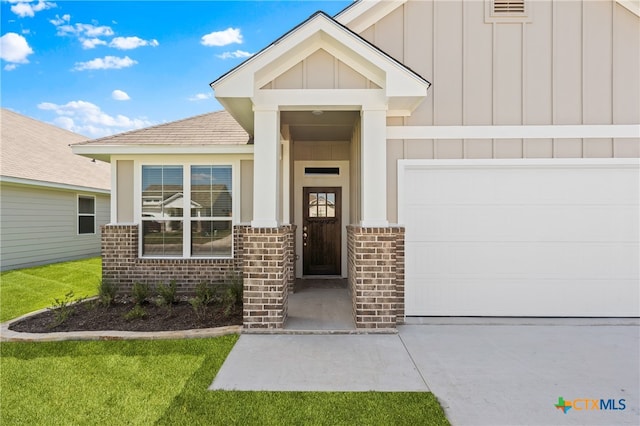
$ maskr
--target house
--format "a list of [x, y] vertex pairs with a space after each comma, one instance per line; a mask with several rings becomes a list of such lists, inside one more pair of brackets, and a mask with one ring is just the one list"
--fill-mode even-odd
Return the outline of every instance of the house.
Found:
[[3, 108], [1, 112], [0, 207], [0, 253], [1, 269], [6, 270], [100, 255], [101, 247], [100, 227], [109, 222], [110, 186], [110, 165], [74, 155], [68, 145], [86, 140], [85, 137], [33, 119]]
[[[334, 17], [318, 12], [242, 64], [210, 83], [224, 111], [74, 145], [74, 153], [109, 162], [116, 180], [112, 200], [112, 223], [103, 228], [104, 277], [129, 285], [136, 280], [176, 280], [187, 291], [200, 281], [219, 278], [229, 269], [242, 269], [245, 289], [245, 328], [282, 328], [287, 318], [287, 294], [294, 289], [296, 277], [320, 275], [348, 278], [357, 328], [393, 328], [408, 316], [485, 316], [640, 317], [640, 199], [640, 8], [636, 0], [568, 1], [497, 0], [469, 1], [360, 0]], [[207, 208], [180, 209], [169, 219], [147, 215], [144, 196], [152, 187], [157, 203], [174, 194]], [[197, 192], [223, 191], [231, 202], [228, 209], [216, 212]], [[223, 231], [206, 237], [227, 251], [200, 252], [198, 238], [203, 228]], [[145, 251], [153, 244], [162, 255]]]

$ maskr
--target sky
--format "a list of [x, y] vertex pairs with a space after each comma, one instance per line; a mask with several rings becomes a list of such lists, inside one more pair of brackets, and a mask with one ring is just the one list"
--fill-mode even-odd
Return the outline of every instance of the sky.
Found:
[[223, 109], [213, 96], [210, 83], [263, 48], [319, 10], [332, 16], [351, 4], [352, 0], [223, 1], [83, 1], [0, 0], [1, 23], [0, 30], [0, 98], [2, 107], [92, 138], [96, 138]]

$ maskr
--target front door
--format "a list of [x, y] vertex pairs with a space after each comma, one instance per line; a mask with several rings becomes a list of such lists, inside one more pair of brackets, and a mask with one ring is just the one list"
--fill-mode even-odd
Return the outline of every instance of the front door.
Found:
[[304, 187], [303, 192], [303, 271], [304, 275], [341, 275], [341, 187]]

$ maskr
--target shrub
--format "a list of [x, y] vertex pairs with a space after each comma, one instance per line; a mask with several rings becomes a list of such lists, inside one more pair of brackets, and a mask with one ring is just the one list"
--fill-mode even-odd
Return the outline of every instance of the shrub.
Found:
[[233, 273], [227, 280], [223, 297], [223, 312], [224, 316], [229, 316], [235, 307], [243, 305], [243, 282], [242, 275], [238, 273]]
[[73, 302], [74, 294], [72, 290], [66, 293], [64, 299], [55, 298], [52, 303], [52, 307], [47, 308], [52, 311], [54, 315], [54, 321], [50, 327], [54, 328], [62, 324], [74, 313], [76, 308], [73, 303], [80, 303], [86, 298], [81, 298]]
[[204, 305], [207, 305], [213, 302], [215, 297], [215, 292], [212, 286], [207, 282], [203, 281], [196, 285], [195, 290], [195, 297], [201, 300]]
[[112, 281], [108, 280], [101, 280], [98, 286], [98, 300], [99, 304], [105, 307], [109, 307], [114, 301], [118, 290], [118, 285]]
[[177, 284], [175, 280], [173, 280], [168, 284], [161, 283], [157, 286], [156, 290], [161, 300], [163, 305], [170, 306], [177, 302]]
[[144, 318], [147, 314], [143, 307], [139, 304], [136, 304], [130, 311], [125, 314], [124, 313], [124, 318], [128, 321], [130, 321], [134, 319], [137, 319]]
[[151, 291], [150, 290], [150, 286], [146, 283], [134, 282], [132, 289], [131, 296], [133, 300], [136, 305], [140, 305], [145, 302], [150, 295]]
[[196, 296], [189, 299], [189, 303], [190, 303], [198, 320], [203, 321], [206, 315], [206, 304], [203, 298], [198, 296]]

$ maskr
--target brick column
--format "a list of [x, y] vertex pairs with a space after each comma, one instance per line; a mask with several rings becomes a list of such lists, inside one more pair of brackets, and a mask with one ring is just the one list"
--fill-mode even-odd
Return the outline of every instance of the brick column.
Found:
[[357, 328], [395, 328], [397, 323], [402, 323], [404, 316], [404, 228], [398, 227], [370, 227], [348, 226], [348, 259], [349, 285], [352, 296], [354, 317]]
[[132, 287], [133, 281], [130, 272], [135, 266], [136, 260], [138, 257], [138, 225], [112, 225], [108, 224], [101, 227], [102, 279], [116, 284], [123, 290]]
[[290, 256], [288, 247], [289, 234], [293, 231], [290, 226], [275, 228], [247, 228], [243, 239], [244, 253], [243, 277], [244, 281], [244, 327], [248, 329], [255, 328], [269, 328], [282, 329], [287, 316]]

